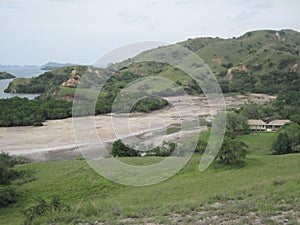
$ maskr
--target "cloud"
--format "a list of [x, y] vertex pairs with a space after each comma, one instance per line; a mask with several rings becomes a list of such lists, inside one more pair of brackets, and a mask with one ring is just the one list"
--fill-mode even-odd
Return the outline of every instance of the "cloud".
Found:
[[203, 0], [133, 0], [129, 1], [113, 0], [108, 1], [98, 0], [0, 0], [0, 27], [1, 31], [0, 42], [0, 48], [3, 52], [0, 56], [0, 64], [27, 64], [40, 64], [50, 60], [75, 61], [87, 63], [91, 63], [103, 54], [118, 46], [138, 41], [151, 40], [170, 42], [178, 42], [191, 37], [204, 36], [212, 36], [227, 37], [238, 36], [250, 29], [271, 28], [282, 28], [286, 27], [300, 30], [299, 20], [300, 16], [298, 12], [300, 5], [299, 1], [289, 1], [253, 0], [249, 1], [239, 0], [226, 1], [216, 0], [207, 1]]

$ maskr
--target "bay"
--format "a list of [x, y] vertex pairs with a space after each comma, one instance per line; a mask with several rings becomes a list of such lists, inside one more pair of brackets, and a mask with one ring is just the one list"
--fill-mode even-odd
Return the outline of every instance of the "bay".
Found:
[[[28, 78], [35, 77], [47, 71], [44, 70], [41, 70], [40, 67], [29, 67], [31, 68], [23, 67], [20, 68], [9, 68], [5, 70], [7, 72], [19, 78], [19, 77]], [[13, 81], [13, 79], [0, 79], [0, 99], [10, 98], [16, 96], [23, 98], [33, 99], [38, 96], [40, 95], [38, 94], [33, 94], [13, 93], [4, 93], [4, 91], [8, 86], [11, 81]]]

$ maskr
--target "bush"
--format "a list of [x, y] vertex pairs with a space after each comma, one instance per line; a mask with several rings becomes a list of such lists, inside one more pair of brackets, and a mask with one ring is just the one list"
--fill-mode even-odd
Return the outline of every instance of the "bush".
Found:
[[[166, 157], [171, 155], [175, 150], [177, 146], [177, 144], [172, 142], [168, 142], [164, 141], [162, 146], [160, 147], [156, 153], [156, 156]], [[177, 155], [180, 155], [180, 152], [177, 152]]]
[[149, 112], [151, 111], [160, 109], [169, 105], [168, 101], [167, 101], [164, 99], [157, 97], [147, 97], [138, 101], [134, 107], [133, 107], [132, 111], [143, 112]]
[[1, 153], [0, 156], [0, 185], [7, 185], [11, 183], [11, 181], [17, 177], [17, 174], [12, 168], [15, 164], [14, 160], [13, 162], [11, 155], [10, 157], [7, 153]]
[[294, 123], [290, 123], [285, 125], [284, 125], [272, 145], [272, 148], [273, 154], [284, 154], [296, 152], [300, 152], [300, 127], [298, 124]]
[[18, 196], [15, 190], [15, 189], [10, 186], [11, 182], [19, 178], [32, 179], [31, 175], [22, 171], [18, 171], [13, 170], [14, 165], [18, 164], [22, 164], [27, 162], [29, 161], [22, 157], [9, 156], [7, 153], [1, 152], [0, 155], [0, 208], [5, 207], [12, 203], [16, 202]]
[[247, 117], [246, 117], [241, 114], [239, 114], [232, 112], [228, 113], [227, 114], [227, 120], [226, 129], [227, 129], [229, 133], [238, 134], [243, 134], [248, 133], [250, 132], [249, 127], [247, 120]]
[[13, 170], [13, 166], [17, 164], [21, 164], [29, 162], [30, 161], [23, 157], [11, 156], [6, 153], [2, 152], [0, 154], [0, 185], [8, 185], [14, 180], [20, 177], [24, 173]]
[[32, 205], [23, 210], [23, 213], [25, 217], [24, 225], [28, 225], [32, 224], [35, 219], [39, 217], [43, 216], [47, 213], [51, 213], [50, 212], [54, 213], [62, 211], [70, 212], [70, 207], [63, 204], [58, 196], [53, 196], [51, 201], [49, 202], [42, 198], [37, 198], [36, 202]]
[[207, 145], [207, 142], [199, 139], [197, 143], [197, 145], [195, 151], [195, 152], [204, 153]]
[[132, 149], [127, 146], [119, 139], [120, 140], [115, 141], [112, 146], [111, 154], [115, 157], [126, 157], [139, 156], [138, 152], [136, 150]]
[[222, 145], [220, 150], [217, 156], [218, 162], [223, 165], [239, 165], [242, 161], [243, 157], [244, 159], [246, 155], [246, 148], [247, 148], [246, 144], [236, 139], [228, 137], [225, 137], [225, 138]]
[[290, 153], [291, 151], [290, 141], [286, 133], [279, 133], [279, 134], [276, 139], [272, 146], [273, 152], [275, 154], [283, 154]]
[[0, 186], [0, 208], [2, 208], [8, 206], [8, 205], [16, 202], [17, 200], [18, 195], [16, 193], [15, 189], [9, 186]]

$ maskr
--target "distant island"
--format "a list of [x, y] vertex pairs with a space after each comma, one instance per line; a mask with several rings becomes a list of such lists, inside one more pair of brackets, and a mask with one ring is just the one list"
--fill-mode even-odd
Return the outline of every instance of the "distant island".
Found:
[[64, 63], [49, 62], [43, 65], [41, 65], [41, 69], [44, 70], [51, 70], [56, 69], [62, 67], [68, 66], [72, 66], [75, 64], [70, 63], [66, 63], [62, 64]]
[[15, 76], [8, 73], [4, 71], [5, 72], [0, 72], [0, 79], [10, 79], [17, 78]]
[[0, 65], [0, 71], [7, 71], [11, 70], [24, 69], [37, 69], [41, 67], [34, 65]]

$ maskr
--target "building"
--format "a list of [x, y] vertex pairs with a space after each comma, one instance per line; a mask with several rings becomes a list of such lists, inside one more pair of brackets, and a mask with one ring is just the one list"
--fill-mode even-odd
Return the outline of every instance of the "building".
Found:
[[253, 120], [248, 120], [248, 123], [250, 131], [274, 131], [278, 130], [284, 125], [287, 123], [292, 122], [289, 120], [274, 120], [267, 123], [262, 120], [257, 120], [251, 119]]
[[251, 119], [253, 120], [248, 120], [248, 124], [250, 129], [250, 131], [266, 131], [266, 123], [264, 121], [260, 120], [255, 120]]
[[268, 123], [266, 129], [267, 127], [267, 131], [274, 131], [278, 130], [284, 125], [287, 123], [292, 122], [289, 120], [274, 120]]

